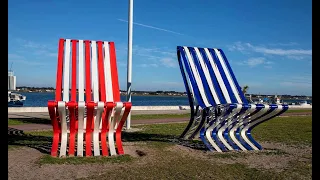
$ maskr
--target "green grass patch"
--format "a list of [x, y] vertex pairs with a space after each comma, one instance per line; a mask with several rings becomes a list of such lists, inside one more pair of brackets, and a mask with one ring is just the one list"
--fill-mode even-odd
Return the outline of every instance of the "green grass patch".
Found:
[[13, 145], [8, 145], [8, 150], [13, 150], [21, 148], [23, 146]]
[[12, 118], [14, 119], [8, 118], [8, 125], [14, 125], [31, 124], [51, 124], [51, 120], [50, 119], [36, 118]]
[[242, 152], [244, 151], [236, 152], [232, 151], [228, 152], [218, 153], [213, 153], [208, 156], [210, 157], [217, 158], [228, 159], [241, 158], [246, 157], [246, 156], [251, 154], [252, 153], [264, 155], [287, 155], [288, 153], [282, 150], [278, 149], [265, 149], [261, 151], [251, 152]]
[[[154, 119], [158, 119], [185, 118], [189, 118], [190, 116], [189, 110], [188, 112], [179, 114], [142, 114], [132, 115], [131, 118], [133, 120], [139, 120]], [[15, 125], [30, 124], [34, 123], [43, 124], [49, 124], [52, 122], [48, 119], [36, 118], [19, 118], [9, 119], [8, 117], [8, 125]], [[290, 109], [285, 113], [299, 113], [304, 112], [309, 113], [307, 112], [312, 112], [312, 109]]]
[[134, 158], [133, 157], [129, 155], [125, 155], [109, 157], [105, 157], [101, 156], [97, 157], [69, 157], [61, 158], [53, 157], [49, 155], [43, 155], [38, 161], [38, 162], [40, 165], [47, 164], [72, 164], [76, 165], [77, 164], [96, 163], [100, 164], [107, 163], [124, 163], [133, 161]]
[[17, 119], [8, 119], [8, 125], [16, 125], [27, 124], [22, 121]]
[[240, 152], [224, 152], [222, 153], [215, 153], [208, 155], [211, 157], [217, 158], [230, 159], [242, 157], [245, 157], [246, 155], [246, 153]]
[[285, 112], [288, 113], [299, 113], [303, 112], [307, 113], [312, 112], [312, 109], [289, 109]]
[[[274, 118], [268, 121], [261, 124], [252, 130], [252, 134], [255, 139], [259, 142], [260, 141], [279, 142], [289, 144], [300, 144], [311, 145], [312, 141], [312, 116], [298, 116], [296, 117], [280, 117]], [[137, 141], [168, 142], [173, 142], [170, 140], [178, 138], [188, 123], [173, 123], [171, 124], [156, 124], [146, 125], [132, 126], [143, 129], [142, 131], [136, 132], [123, 132], [123, 137], [124, 141]], [[48, 131], [40, 131], [26, 132], [24, 136], [9, 136], [9, 145], [22, 145], [26, 144], [33, 145], [31, 144], [51, 143], [52, 139], [52, 130]]]
[[38, 136], [51, 137], [53, 136], [53, 131], [51, 130], [47, 131], [35, 131], [25, 132], [25, 134], [34, 136]]
[[256, 152], [259, 154], [268, 155], [287, 155], [288, 153], [282, 150], [278, 149], [275, 149], [271, 150], [265, 150]]
[[144, 164], [137, 166], [132, 166], [127, 168], [121, 169], [121, 173], [117, 173], [116, 174], [117, 170], [106, 169], [104, 173], [97, 175], [91, 176], [82, 179], [104, 179], [106, 176], [109, 179], [128, 179], [129, 176], [131, 180], [132, 179], [199, 179], [257, 179], [283, 179], [284, 177], [274, 172], [270, 171], [262, 171], [254, 168], [250, 168], [245, 165], [237, 163], [238, 164], [219, 164], [215, 162], [202, 159], [193, 158], [189, 156], [181, 156], [179, 153], [169, 152], [165, 154], [164, 153], [155, 158], [153, 162], [147, 162]]
[[252, 135], [256, 140], [261, 141], [279, 142], [289, 144], [297, 144], [312, 145], [312, 116], [297, 116], [295, 117], [277, 117], [263, 123], [259, 125], [252, 130]]
[[142, 115], [136, 114], [138, 115], [133, 115], [131, 116], [132, 120], [136, 120], [151, 119], [158, 119], [175, 118], [188, 118], [190, 117], [190, 113], [184, 113], [182, 114], [140, 114]]
[[141, 132], [145, 133], [150, 134], [169, 135], [175, 137], [175, 136], [179, 136], [185, 128], [187, 124], [187, 123], [171, 123], [169, 124], [158, 124], [144, 125], [138, 126], [136, 127], [141, 128], [144, 130]]

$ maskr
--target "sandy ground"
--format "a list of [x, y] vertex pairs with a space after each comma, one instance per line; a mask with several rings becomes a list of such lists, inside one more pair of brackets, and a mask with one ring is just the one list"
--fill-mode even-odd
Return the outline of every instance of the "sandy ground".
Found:
[[[58, 179], [73, 179], [89, 177], [93, 175], [103, 173], [105, 169], [124, 169], [152, 162], [156, 159], [156, 153], [153, 153], [153, 149], [146, 146], [130, 142], [124, 143], [125, 153], [138, 158], [138, 160], [132, 163], [114, 164], [109, 163], [99, 164], [83, 164], [79, 165], [61, 164], [49, 164], [41, 165], [37, 162], [44, 154], [35, 149], [26, 147], [10, 150], [8, 153], [8, 180], [20, 179], [29, 180]], [[221, 163], [231, 164], [236, 163], [241, 163], [253, 168], [273, 170], [277, 172], [282, 171], [287, 168], [290, 161], [311, 161], [310, 159], [312, 152], [312, 147], [301, 147], [284, 145], [279, 143], [260, 143], [264, 148], [264, 150], [256, 152], [251, 151], [249, 152], [244, 152], [233, 154], [234, 158], [226, 158], [215, 156], [216, 153], [193, 149], [180, 145], [176, 145], [169, 147], [169, 150], [184, 155]], [[146, 156], [139, 157], [137, 150], [144, 152]]]

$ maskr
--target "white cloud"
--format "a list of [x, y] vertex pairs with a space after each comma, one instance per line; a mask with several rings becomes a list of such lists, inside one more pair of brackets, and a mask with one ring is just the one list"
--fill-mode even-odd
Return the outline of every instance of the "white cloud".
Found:
[[276, 55], [290, 57], [290, 58], [295, 57], [294, 59], [302, 59], [307, 56], [311, 56], [312, 54], [312, 50], [298, 49], [290, 49], [272, 48], [268, 48], [261, 46], [255, 46], [249, 43], [235, 42], [235, 43], [227, 47], [231, 51], [239, 51], [243, 53], [253, 52], [262, 53], [266, 55]]
[[252, 47], [254, 51], [262, 53], [275, 55], [279, 55], [283, 56], [283, 55], [287, 56], [302, 55], [312, 55], [312, 50], [293, 49], [283, 50], [285, 49], [273, 49], [261, 47], [256, 47], [250, 46]]
[[117, 61], [117, 66], [122, 67], [126, 67], [127, 65], [128, 64], [121, 61]]
[[177, 66], [177, 63], [174, 59], [170, 58], [162, 58], [160, 61], [162, 65], [166, 66], [167, 67], [171, 67], [172, 68]]
[[8, 58], [9, 60], [13, 60], [14, 58], [14, 60], [21, 59], [19, 60], [24, 59], [25, 59], [23, 56], [15, 54], [12, 54], [8, 53]]
[[29, 52], [27, 53], [32, 53], [36, 55], [43, 55], [51, 57], [57, 57], [57, 52], [54, 52], [57, 50], [52, 47], [45, 44], [40, 43], [27, 40], [18, 38], [17, 37], [16, 41], [18, 45], [19, 46], [27, 50]]
[[158, 65], [156, 64], [140, 64], [137, 66], [145, 68], [150, 67], [158, 67]]
[[12, 62], [15, 63], [28, 65], [33, 66], [39, 66], [48, 65], [42, 62], [37, 62], [25, 60], [11, 60], [8, 62]]
[[35, 66], [48, 65], [46, 64], [41, 61], [42, 62], [36, 61], [33, 60], [33, 61], [28, 60], [24, 57], [20, 55], [16, 54], [13, 54], [9, 53], [8, 56], [8, 60], [9, 64], [14, 63], [22, 64], [26, 65]]
[[294, 42], [291, 42], [287, 43], [271, 43], [268, 45], [279, 46], [293, 46], [300, 45], [298, 43]]
[[233, 43], [234, 44], [228, 46], [228, 49], [231, 51], [238, 51], [243, 52], [247, 49], [245, 45], [240, 42], [237, 42]]
[[264, 57], [256, 57], [254, 58], [249, 58], [248, 60], [238, 63], [238, 65], [245, 65], [251, 67], [253, 67], [264, 64], [268, 66], [264, 66], [267, 68], [269, 68], [273, 67], [269, 65], [274, 63], [270, 61], [266, 61]]
[[297, 82], [287, 81], [283, 81], [285, 82], [281, 82], [280, 85], [283, 86], [287, 87], [300, 88], [310, 88], [312, 87], [312, 83], [306, 82]]
[[256, 66], [260, 64], [263, 64], [265, 60], [264, 58], [251, 58], [247, 60], [247, 64], [250, 66]]
[[300, 73], [300, 75], [295, 75], [287, 76], [289, 75], [279, 73], [277, 76], [273, 77], [267, 77], [267, 79], [274, 81], [285, 80], [279, 83], [280, 86], [294, 88], [311, 88], [312, 86], [312, 74], [306, 73]]

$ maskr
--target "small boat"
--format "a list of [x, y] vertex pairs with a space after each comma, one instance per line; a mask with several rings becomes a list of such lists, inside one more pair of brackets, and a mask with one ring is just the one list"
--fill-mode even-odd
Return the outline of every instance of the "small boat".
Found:
[[21, 107], [23, 106], [26, 99], [26, 96], [16, 93], [14, 93], [10, 91], [8, 91], [8, 107]]
[[301, 106], [309, 106], [311, 105], [306, 102], [308, 101], [303, 100], [305, 101], [300, 101], [299, 104]]

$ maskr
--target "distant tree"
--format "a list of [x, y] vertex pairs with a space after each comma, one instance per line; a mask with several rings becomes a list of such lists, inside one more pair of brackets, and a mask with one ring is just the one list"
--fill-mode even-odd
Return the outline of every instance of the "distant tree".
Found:
[[241, 88], [241, 89], [244, 94], [246, 94], [248, 91], [249, 87], [250, 86], [246, 85]]

